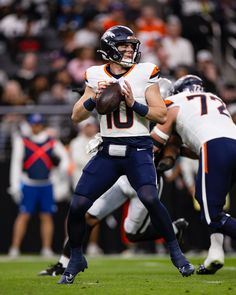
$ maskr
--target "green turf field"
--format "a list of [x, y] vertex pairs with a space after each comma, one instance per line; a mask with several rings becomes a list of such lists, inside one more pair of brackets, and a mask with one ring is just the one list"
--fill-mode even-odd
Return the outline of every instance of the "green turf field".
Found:
[[[177, 295], [192, 294], [201, 295], [217, 295], [236, 294], [236, 257], [226, 259], [224, 268], [214, 275], [203, 276], [195, 275], [184, 279], [172, 265], [168, 258], [159, 258], [154, 256], [150, 256], [125, 259], [118, 256], [113, 257], [107, 256], [96, 258], [88, 258], [89, 268], [83, 273], [78, 275], [73, 285], [58, 285], [56, 283], [60, 277], [43, 277], [37, 276], [38, 272], [43, 269], [49, 264], [56, 261], [50, 261], [34, 256], [23, 256], [17, 260], [11, 261], [4, 257], [0, 257], [0, 295], [69, 295], [73, 294], [84, 295], [160, 295]], [[194, 258], [190, 260], [196, 267], [202, 260], [202, 258]]]

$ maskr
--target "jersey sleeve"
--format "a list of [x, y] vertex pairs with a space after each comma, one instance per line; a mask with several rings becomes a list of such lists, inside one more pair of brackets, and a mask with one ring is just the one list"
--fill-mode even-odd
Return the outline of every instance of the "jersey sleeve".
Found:
[[152, 84], [158, 82], [158, 80], [160, 77], [160, 68], [159, 70], [158, 66], [154, 65], [152, 69], [151, 73], [149, 77], [148, 83]]
[[156, 83], [158, 83], [158, 79], [160, 78], [160, 71], [158, 67], [159, 66], [157, 66], [153, 64], [149, 64], [148, 67], [148, 73], [147, 84], [145, 88], [146, 89], [150, 86]]
[[95, 76], [95, 68], [94, 66], [89, 68], [85, 71], [84, 78], [86, 86], [91, 87], [93, 89], [95, 89], [97, 86], [97, 80]]

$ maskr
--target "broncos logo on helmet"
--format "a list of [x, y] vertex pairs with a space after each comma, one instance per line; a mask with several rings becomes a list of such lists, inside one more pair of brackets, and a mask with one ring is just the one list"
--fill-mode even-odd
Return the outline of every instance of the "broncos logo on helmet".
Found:
[[195, 75], [185, 75], [177, 80], [174, 84], [173, 89], [173, 94], [176, 94], [185, 91], [204, 91], [203, 82], [201, 78]]
[[[103, 59], [112, 61], [126, 67], [129, 67], [139, 62], [141, 56], [141, 52], [139, 50], [140, 42], [134, 35], [133, 31], [127, 27], [125, 26], [113, 26], [105, 32], [101, 38], [100, 43], [100, 45], [101, 49], [97, 51], [102, 54]], [[126, 44], [124, 43], [131, 43], [133, 44], [134, 52], [132, 59], [129, 61], [123, 59], [123, 55], [122, 53], [118, 51], [117, 47], [122, 44]]]

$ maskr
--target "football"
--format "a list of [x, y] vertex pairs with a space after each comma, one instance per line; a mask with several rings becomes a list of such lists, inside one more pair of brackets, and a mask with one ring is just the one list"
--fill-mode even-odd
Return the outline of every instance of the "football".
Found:
[[96, 108], [98, 113], [102, 115], [111, 113], [116, 110], [119, 106], [121, 101], [123, 98], [122, 91], [119, 83], [113, 83], [109, 85], [102, 91], [102, 92], [100, 96], [96, 99]]

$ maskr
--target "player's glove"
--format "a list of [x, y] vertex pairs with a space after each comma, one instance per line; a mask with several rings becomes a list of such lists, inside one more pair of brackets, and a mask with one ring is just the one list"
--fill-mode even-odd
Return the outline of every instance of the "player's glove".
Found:
[[175, 163], [175, 162], [174, 158], [170, 156], [165, 156], [167, 157], [162, 158], [157, 165], [156, 170], [158, 171], [156, 172], [162, 173], [168, 170], [169, 170], [174, 167]]
[[92, 154], [97, 152], [99, 147], [103, 141], [103, 140], [100, 133], [97, 133], [94, 138], [90, 140], [86, 147], [86, 153], [88, 154]]
[[10, 186], [7, 190], [8, 194], [11, 195], [12, 198], [14, 202], [18, 205], [20, 203], [22, 195], [21, 192], [21, 190], [17, 188], [11, 187]]

